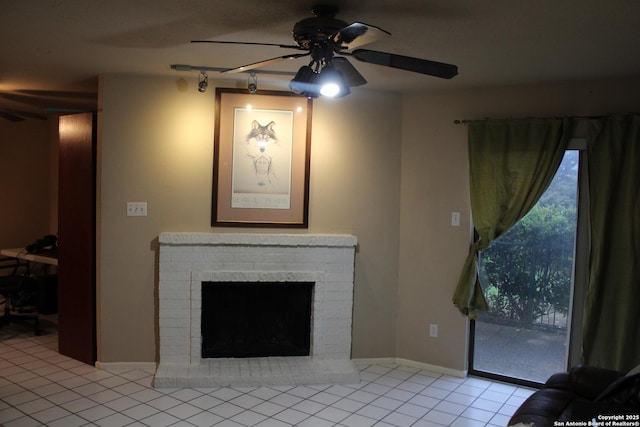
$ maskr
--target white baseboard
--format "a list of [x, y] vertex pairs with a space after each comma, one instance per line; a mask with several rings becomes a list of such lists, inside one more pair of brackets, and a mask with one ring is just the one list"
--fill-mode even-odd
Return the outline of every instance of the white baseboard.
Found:
[[354, 363], [359, 364], [396, 364], [411, 367], [442, 374], [462, 378], [466, 378], [468, 373], [467, 370], [457, 370], [440, 366], [423, 363], [401, 358], [365, 358], [363, 359], [353, 359]]
[[359, 365], [373, 365], [396, 364], [396, 359], [394, 358], [362, 358], [360, 359], [352, 359], [354, 363], [358, 364]]
[[157, 370], [157, 364], [154, 362], [104, 362], [96, 361], [94, 366], [98, 369], [109, 371], [116, 371], [116, 372], [132, 370], [137, 369], [147, 371], [153, 373]]

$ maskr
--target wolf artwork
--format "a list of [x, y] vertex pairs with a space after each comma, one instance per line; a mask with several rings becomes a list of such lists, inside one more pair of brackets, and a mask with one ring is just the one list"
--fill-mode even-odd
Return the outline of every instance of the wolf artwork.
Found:
[[232, 208], [261, 209], [290, 209], [291, 185], [293, 126], [293, 112], [284, 110], [236, 109], [234, 124], [232, 189], [232, 199], [231, 204]]
[[277, 142], [277, 138], [274, 129], [276, 125], [273, 120], [266, 125], [261, 125], [257, 120], [253, 120], [251, 126], [251, 130], [247, 136], [247, 156], [252, 159], [258, 186], [264, 186], [272, 182], [272, 178], [275, 178], [271, 154], [266, 153], [267, 146]]

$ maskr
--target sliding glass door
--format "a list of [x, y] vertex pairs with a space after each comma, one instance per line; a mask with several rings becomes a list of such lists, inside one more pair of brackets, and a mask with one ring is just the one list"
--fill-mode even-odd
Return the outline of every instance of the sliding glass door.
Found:
[[508, 378], [525, 383], [543, 383], [553, 373], [566, 370], [568, 357], [576, 232], [577, 226], [579, 151], [567, 151], [552, 183], [534, 208], [515, 226], [479, 254], [479, 277], [491, 308], [491, 312], [480, 312], [477, 320], [472, 321], [470, 368], [472, 373], [502, 378]]

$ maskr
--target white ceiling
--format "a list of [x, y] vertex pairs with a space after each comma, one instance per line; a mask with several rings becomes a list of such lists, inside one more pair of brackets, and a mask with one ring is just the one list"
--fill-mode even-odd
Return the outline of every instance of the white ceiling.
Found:
[[[180, 76], [197, 79], [197, 72], [178, 72], [171, 69], [171, 64], [217, 67], [233, 67], [295, 52], [274, 47], [200, 44], [190, 44], [191, 39], [207, 39], [292, 44], [291, 30], [295, 22], [309, 16], [313, 3], [336, 4], [340, 10], [337, 17], [349, 23], [357, 21], [381, 27], [393, 34], [389, 38], [369, 44], [365, 48], [455, 64], [459, 67], [459, 75], [449, 80], [352, 61], [369, 84], [353, 91], [372, 89], [395, 91], [414, 89], [433, 90], [640, 75], [640, 0], [332, 0], [53, 0], [0, 0], [0, 106], [24, 107], [28, 97], [36, 98], [44, 90], [94, 91], [97, 74], [132, 73]], [[266, 69], [292, 71], [307, 63], [305, 58], [272, 65]], [[286, 89], [289, 78], [259, 74], [258, 80]], [[209, 79], [226, 78], [247, 81], [247, 74], [228, 75], [209, 72]]]

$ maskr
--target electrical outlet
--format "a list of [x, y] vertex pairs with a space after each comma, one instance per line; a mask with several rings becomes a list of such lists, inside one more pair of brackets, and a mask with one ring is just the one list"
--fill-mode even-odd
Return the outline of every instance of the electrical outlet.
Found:
[[436, 324], [430, 324], [430, 337], [438, 337], [438, 325]]
[[147, 216], [147, 202], [127, 202], [127, 216]]

